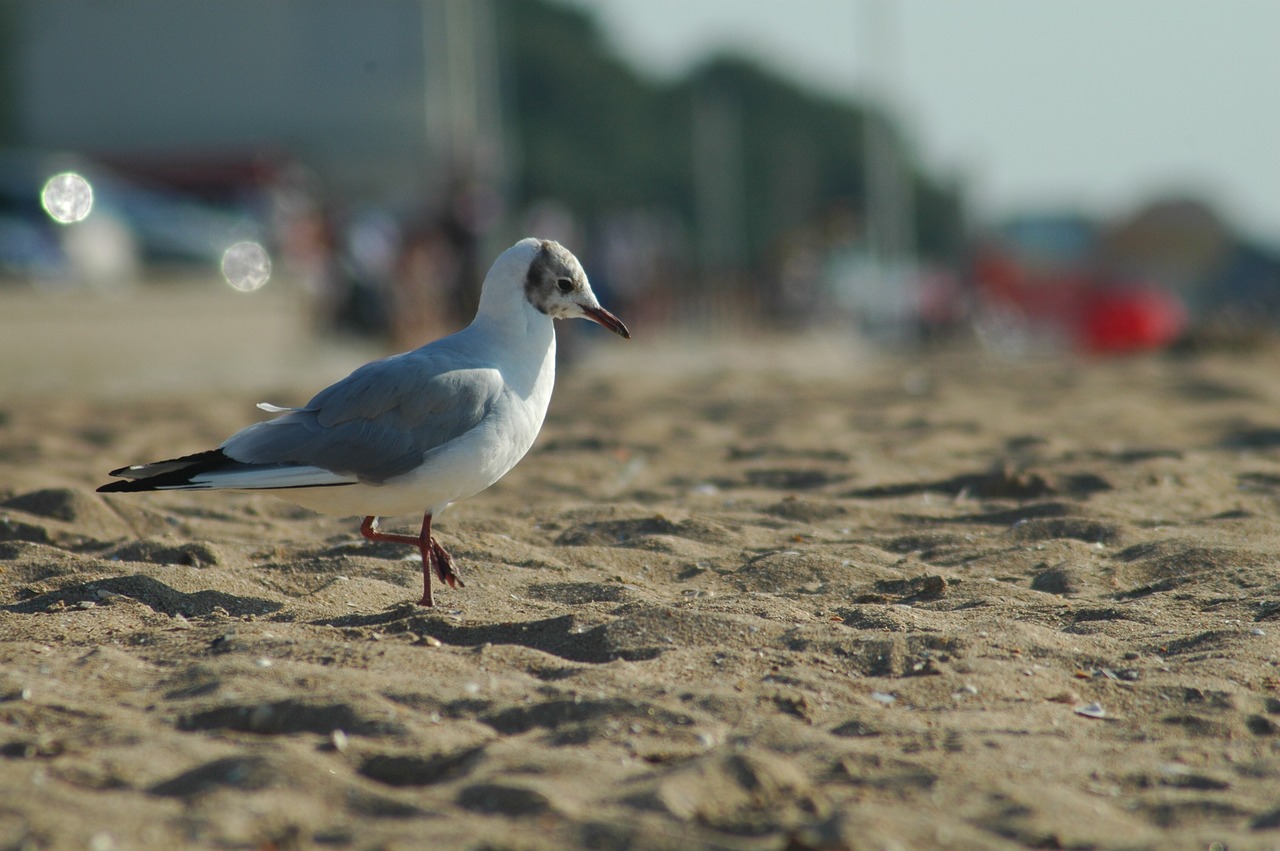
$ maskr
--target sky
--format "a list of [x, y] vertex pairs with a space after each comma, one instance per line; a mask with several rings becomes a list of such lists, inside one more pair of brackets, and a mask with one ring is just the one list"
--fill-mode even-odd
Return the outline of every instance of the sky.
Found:
[[1280, 240], [1280, 0], [562, 0], [593, 12], [617, 51], [650, 77], [676, 78], [713, 53], [731, 50], [755, 57], [788, 78], [851, 98], [874, 92], [886, 97], [927, 167], [963, 179], [979, 216], [990, 219], [1025, 210], [1065, 207], [1103, 216], [1123, 215], [1156, 198], [1192, 194], [1211, 202], [1233, 225], [1276, 246]]

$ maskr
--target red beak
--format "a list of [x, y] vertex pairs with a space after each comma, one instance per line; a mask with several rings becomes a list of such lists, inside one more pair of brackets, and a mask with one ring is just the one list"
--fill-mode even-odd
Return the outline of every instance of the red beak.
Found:
[[602, 307], [582, 307], [586, 317], [624, 338], [630, 339], [631, 335], [623, 322], [610, 312]]

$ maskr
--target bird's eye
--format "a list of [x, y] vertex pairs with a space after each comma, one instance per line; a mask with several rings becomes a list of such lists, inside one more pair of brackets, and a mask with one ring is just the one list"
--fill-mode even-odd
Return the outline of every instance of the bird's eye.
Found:
[[574, 284], [571, 279], [562, 277], [556, 280], [556, 284], [560, 292], [564, 294], [570, 293], [574, 288]]

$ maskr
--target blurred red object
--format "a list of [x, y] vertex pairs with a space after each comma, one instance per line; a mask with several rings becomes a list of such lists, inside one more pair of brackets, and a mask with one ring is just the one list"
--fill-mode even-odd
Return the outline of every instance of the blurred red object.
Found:
[[1076, 323], [1076, 340], [1085, 351], [1103, 354], [1136, 351], [1163, 347], [1175, 341], [1187, 325], [1187, 313], [1180, 300], [1170, 292], [1153, 288], [1094, 291], [1082, 302]]
[[1012, 221], [979, 247], [973, 266], [975, 293], [981, 309], [1002, 317], [1015, 331], [1030, 339], [1058, 340], [1090, 353], [1115, 354], [1161, 348], [1175, 341], [1187, 327], [1188, 314], [1181, 300], [1172, 290], [1118, 273], [1105, 262], [1095, 225], [1082, 218], [1069, 216], [1031, 216]]

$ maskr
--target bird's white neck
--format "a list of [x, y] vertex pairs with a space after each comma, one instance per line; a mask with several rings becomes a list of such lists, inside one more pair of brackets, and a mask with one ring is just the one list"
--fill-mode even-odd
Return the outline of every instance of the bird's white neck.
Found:
[[484, 339], [489, 350], [504, 352], [504, 371], [508, 384], [519, 389], [521, 395], [545, 395], [548, 399], [554, 379], [555, 337], [554, 320], [531, 304], [525, 293], [525, 282], [530, 264], [539, 249], [540, 241], [526, 238], [501, 254], [489, 271], [483, 283], [476, 316], [467, 330], [468, 334]]
[[475, 332], [490, 338], [493, 345], [506, 349], [519, 349], [531, 356], [555, 344], [554, 321], [530, 303], [525, 292], [525, 281], [530, 263], [538, 250], [539, 240], [526, 238], [501, 254], [490, 269], [482, 285], [477, 313], [471, 325]]
[[[538, 311], [520, 293], [519, 304], [506, 303], [483, 305], [467, 330], [467, 334], [484, 340], [484, 346], [488, 351], [503, 352], [503, 374], [508, 384], [522, 396], [543, 395], [549, 396], [554, 377], [556, 341], [554, 322], [550, 317]], [[493, 309], [497, 305], [503, 309]]]

